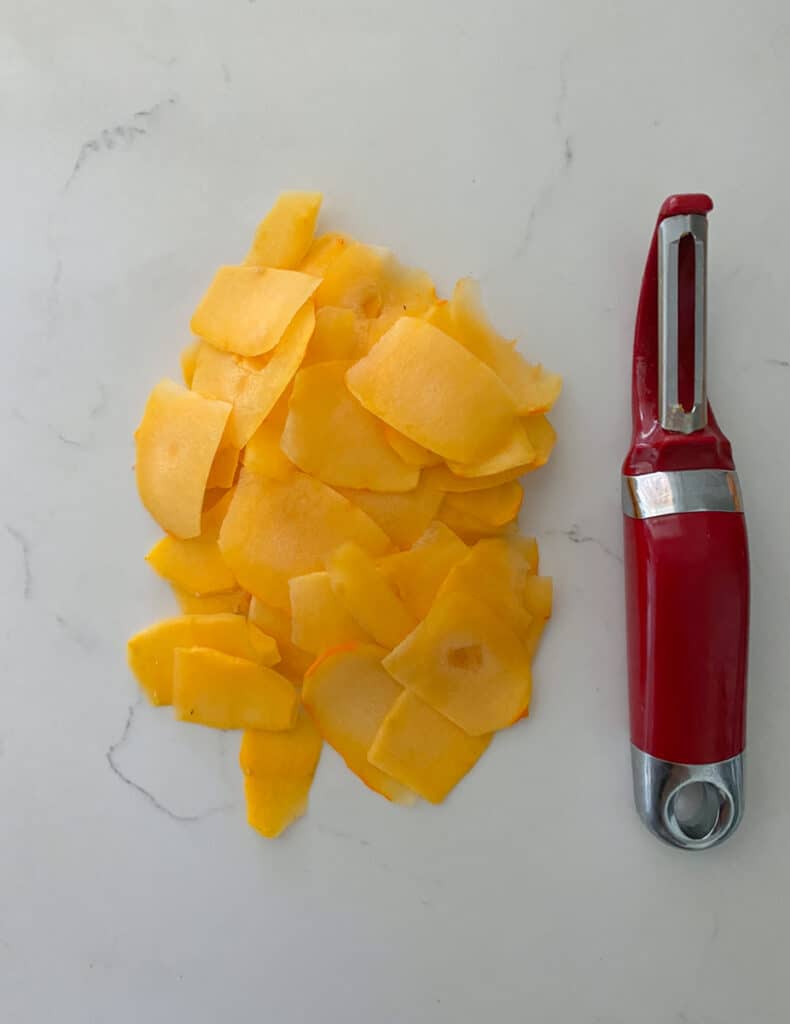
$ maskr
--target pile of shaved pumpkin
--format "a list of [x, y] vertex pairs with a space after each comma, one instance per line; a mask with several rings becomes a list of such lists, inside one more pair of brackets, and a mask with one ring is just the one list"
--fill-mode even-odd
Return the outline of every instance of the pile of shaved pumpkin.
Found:
[[517, 478], [546, 464], [556, 437], [545, 415], [559, 395], [561, 379], [528, 362], [485, 319], [474, 283], [462, 279], [450, 300], [439, 300], [428, 274], [402, 267], [390, 253], [335, 233], [313, 237], [321, 196], [312, 193], [283, 193], [259, 228], [245, 261], [219, 269], [191, 320], [195, 340], [182, 354], [183, 385], [165, 379], [152, 390], [136, 435], [136, 473], [140, 498], [165, 533], [146, 558], [154, 570], [171, 584], [183, 614], [145, 628], [128, 642], [129, 665], [153, 704], [172, 705], [177, 719], [217, 729], [244, 729], [240, 755], [250, 824], [266, 836], [277, 836], [304, 811], [324, 740], [369, 787], [396, 802], [441, 801], [483, 754], [494, 733], [528, 715], [532, 662], [552, 602], [551, 578], [539, 576], [537, 542], [518, 535], [515, 524], [524, 492]]

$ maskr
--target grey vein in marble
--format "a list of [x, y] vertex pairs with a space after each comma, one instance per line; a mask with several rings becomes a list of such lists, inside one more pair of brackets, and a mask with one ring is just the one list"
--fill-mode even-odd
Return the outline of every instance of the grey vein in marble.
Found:
[[575, 544], [592, 544], [598, 547], [611, 558], [621, 564], [623, 563], [623, 557], [617, 552], [613, 550], [598, 538], [581, 533], [579, 526], [574, 523], [568, 530], [551, 530], [546, 532], [553, 535], [559, 534], [565, 537]]
[[232, 808], [232, 803], [212, 808], [195, 815], [182, 815], [174, 811], [161, 802], [154, 794], [124, 772], [116, 762], [116, 753], [128, 742], [136, 712], [142, 701], [142, 697], [138, 700], [129, 706], [126, 721], [120, 737], [108, 747], [105, 757], [113, 773], [126, 785], [139, 793], [156, 809], [174, 821], [188, 823], [199, 822], [209, 817]]
[[9, 524], [5, 524], [6, 530], [19, 546], [22, 554], [24, 573], [24, 582], [23, 595], [25, 600], [29, 600], [32, 598], [33, 584], [31, 561], [31, 549], [29, 540], [20, 530]]
[[560, 58], [559, 69], [559, 87], [554, 109], [553, 121], [562, 138], [561, 163], [558, 171], [553, 173], [539, 190], [536, 198], [531, 208], [519, 242], [513, 254], [513, 259], [517, 259], [523, 254], [531, 240], [537, 217], [548, 204], [553, 194], [563, 178], [568, 174], [573, 163], [575, 154], [572, 136], [565, 131], [565, 122], [568, 94], [567, 70], [568, 52]]
[[326, 835], [345, 840], [358, 843], [361, 847], [369, 847], [373, 845], [370, 841], [341, 830], [336, 829], [324, 824], [320, 823], [317, 826], [318, 831]]
[[107, 390], [103, 382], [99, 381], [97, 385], [99, 393], [99, 398], [89, 411], [89, 418], [94, 419], [99, 418], [106, 410], [108, 406], [108, 397]]
[[[54, 425], [49, 424], [48, 428], [60, 442], [69, 447], [82, 450], [93, 446], [95, 439], [95, 432], [91, 430], [87, 431], [83, 437], [75, 437], [57, 429]], [[98, 382], [99, 397], [92, 407], [88, 410], [88, 420], [93, 421], [103, 416], [108, 406], [108, 399], [106, 387], [102, 382]]]
[[[120, 144], [131, 145], [137, 138], [149, 134], [149, 127], [163, 109], [176, 103], [176, 97], [170, 96], [148, 107], [134, 112], [129, 120], [101, 130], [98, 134], [82, 143], [71, 171], [60, 191], [60, 198], [65, 197], [79, 174], [91, 156], [116, 149]], [[60, 287], [63, 271], [63, 260], [60, 252], [54, 224], [54, 216], [50, 215], [49, 227], [50, 245], [54, 260], [54, 264], [46, 299], [46, 339], [51, 342], [55, 336], [58, 319], [60, 296]]]
[[137, 111], [126, 121], [101, 130], [96, 136], [85, 141], [80, 149], [71, 172], [62, 189], [63, 194], [67, 191], [90, 157], [103, 151], [111, 151], [123, 144], [131, 145], [137, 137], [147, 135], [149, 130], [149, 122], [167, 106], [174, 105], [176, 101], [174, 97], [168, 97], [147, 108]]
[[71, 639], [79, 649], [86, 653], [90, 652], [96, 649], [97, 644], [96, 637], [84, 631], [61, 614], [55, 614], [55, 620], [70, 640]]
[[555, 124], [558, 128], [563, 126], [568, 94], [567, 65], [569, 57], [569, 53], [567, 50], [562, 53], [559, 63], [559, 88], [556, 100], [553, 119]]
[[56, 432], [57, 438], [65, 445], [77, 448], [83, 448], [83, 443], [75, 439], [69, 437], [60, 432]]

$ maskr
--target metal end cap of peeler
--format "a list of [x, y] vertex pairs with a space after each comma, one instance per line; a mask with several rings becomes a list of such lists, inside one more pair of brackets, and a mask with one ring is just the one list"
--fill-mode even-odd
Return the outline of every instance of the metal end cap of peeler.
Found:
[[655, 758], [632, 745], [632, 766], [635, 803], [640, 816], [648, 829], [656, 836], [675, 847], [686, 850], [705, 850], [721, 843], [735, 831], [743, 815], [743, 753], [724, 761], [707, 764], [679, 764]]

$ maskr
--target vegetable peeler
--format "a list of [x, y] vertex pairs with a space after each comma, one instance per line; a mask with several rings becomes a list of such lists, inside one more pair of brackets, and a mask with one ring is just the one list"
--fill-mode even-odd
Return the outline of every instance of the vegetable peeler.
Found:
[[706, 296], [708, 215], [714, 204], [705, 194], [670, 195], [660, 209], [644, 272], [635, 327], [632, 386], [633, 437], [622, 471], [627, 636], [633, 781], [636, 807], [647, 828], [661, 839], [684, 850], [702, 850], [722, 842], [737, 828], [743, 814], [743, 764], [749, 609], [749, 561], [742, 499], [730, 444], [718, 426], [706, 394], [707, 301]]

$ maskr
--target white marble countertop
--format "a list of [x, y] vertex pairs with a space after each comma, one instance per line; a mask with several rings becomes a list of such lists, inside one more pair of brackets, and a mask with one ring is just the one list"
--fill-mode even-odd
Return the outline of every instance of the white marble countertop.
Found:
[[[790, 1013], [787, 984], [788, 666], [790, 351], [787, 322], [790, 14], [782, 2], [564, 2], [179, 0], [142, 5], [6, 3], [0, 40], [3, 352], [0, 403], [2, 478], [2, 684], [0, 688], [0, 1014], [3, 1024], [264, 1021], [598, 1024], [781, 1024]], [[528, 483], [524, 523], [539, 534], [545, 568], [557, 578], [556, 615], [539, 658], [533, 714], [525, 728], [503, 736], [444, 807], [397, 810], [369, 793], [327, 752], [306, 818], [281, 843], [267, 844], [245, 826], [234, 737], [184, 727], [141, 703], [124, 661], [126, 635], [173, 606], [141, 559], [156, 532], [134, 494], [132, 431], [153, 381], [175, 373], [191, 310], [215, 265], [237, 259], [278, 189], [316, 187], [326, 192], [325, 220], [427, 267], [445, 291], [459, 275], [478, 275], [496, 322], [568, 381], [555, 418], [562, 442], [550, 467]], [[694, 857], [663, 847], [642, 828], [632, 808], [627, 729], [618, 470], [628, 437], [629, 354], [639, 279], [655, 214], [666, 193], [699, 189], [711, 192], [710, 387], [720, 420], [733, 441], [748, 508], [754, 579], [747, 813], [742, 829], [725, 847]]]

